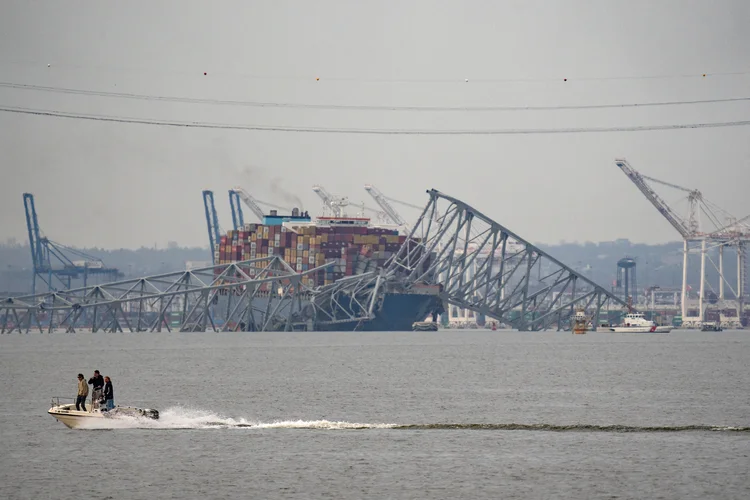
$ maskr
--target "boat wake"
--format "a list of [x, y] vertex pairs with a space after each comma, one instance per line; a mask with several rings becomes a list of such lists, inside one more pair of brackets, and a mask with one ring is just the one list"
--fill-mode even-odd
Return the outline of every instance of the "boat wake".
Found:
[[481, 423], [442, 423], [420, 424], [370, 423], [355, 423], [344, 421], [316, 420], [282, 420], [271, 422], [263, 422], [240, 418], [227, 417], [211, 412], [180, 407], [172, 407], [161, 412], [158, 420], [140, 417], [127, 416], [108, 419], [88, 419], [78, 429], [159, 429], [164, 430], [177, 429], [299, 429], [322, 430], [357, 430], [380, 429], [407, 430], [470, 430], [570, 432], [641, 433], [667, 433], [697, 431], [727, 432], [736, 433], [750, 433], [750, 427], [717, 426], [707, 425], [659, 426], [570, 424], [564, 425], [555, 424]]
[[617, 425], [571, 424], [562, 425], [552, 424], [520, 424], [514, 423], [492, 424], [476, 424], [468, 423], [446, 424], [441, 423], [437, 424], [426, 424], [400, 425], [393, 427], [400, 429], [452, 429], [475, 430], [510, 430], [560, 432], [597, 432], [620, 433], [651, 433], [660, 432], [664, 433], [694, 431], [744, 432], [750, 432], [750, 427], [719, 426], [703, 425], [663, 426], [639, 426]]
[[211, 412], [180, 407], [172, 407], [160, 412], [158, 420], [140, 417], [125, 416], [116, 418], [102, 419], [89, 419], [81, 424], [80, 429], [125, 429], [132, 428], [155, 429], [240, 429], [244, 428], [259, 429], [328, 429], [332, 430], [353, 429], [379, 429], [394, 428], [395, 424], [382, 424], [355, 423], [340, 421], [318, 420], [309, 421], [297, 420], [266, 422], [255, 421], [242, 418], [235, 418], [227, 417]]

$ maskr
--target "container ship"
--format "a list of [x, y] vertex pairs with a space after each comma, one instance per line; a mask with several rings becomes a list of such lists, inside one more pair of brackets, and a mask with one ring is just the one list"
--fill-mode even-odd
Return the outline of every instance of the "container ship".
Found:
[[[262, 224], [245, 224], [241, 230], [231, 230], [221, 237], [214, 256], [216, 263], [223, 264], [277, 255], [300, 274], [331, 262], [334, 264], [303, 278], [303, 284], [311, 288], [330, 284], [345, 277], [362, 274], [379, 269], [397, 252], [407, 237], [400, 234], [397, 226], [375, 225], [367, 217], [316, 217], [314, 221], [307, 212], [301, 212], [295, 208], [290, 215], [281, 215], [273, 209], [264, 217]], [[359, 322], [346, 322], [326, 325], [325, 330], [402, 331], [412, 330], [412, 325], [430, 316], [434, 319], [443, 311], [442, 302], [438, 297], [439, 287], [423, 286], [410, 291], [387, 291], [374, 319], [363, 324]], [[244, 270], [251, 276], [255, 275], [254, 268]], [[257, 263], [257, 267], [262, 268], [265, 263]]]

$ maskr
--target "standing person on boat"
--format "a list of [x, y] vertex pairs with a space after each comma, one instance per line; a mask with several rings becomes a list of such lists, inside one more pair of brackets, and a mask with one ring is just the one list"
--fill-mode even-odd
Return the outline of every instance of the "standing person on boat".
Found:
[[113, 388], [111, 380], [109, 376], [105, 376], [104, 379], [105, 382], [103, 392], [104, 392], [105, 406], [108, 411], [114, 409]]
[[76, 400], [76, 410], [80, 411], [82, 406], [82, 411], [87, 411], [85, 405], [85, 401], [88, 394], [88, 385], [85, 380], [83, 375], [80, 372], [78, 375], [78, 392]]
[[93, 375], [88, 381], [89, 384], [92, 384], [92, 407], [97, 409], [102, 393], [102, 389], [104, 385], [104, 379], [100, 374], [99, 370], [95, 370]]

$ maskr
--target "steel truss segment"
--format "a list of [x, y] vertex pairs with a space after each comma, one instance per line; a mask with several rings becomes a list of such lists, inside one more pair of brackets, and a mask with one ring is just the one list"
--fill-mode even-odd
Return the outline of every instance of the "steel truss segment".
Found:
[[[41, 332], [61, 329], [72, 333], [83, 328], [96, 332], [140, 331], [183, 330], [260, 330], [274, 328], [291, 329], [291, 318], [301, 307], [301, 296], [310, 294], [312, 290], [303, 284], [303, 278], [328, 267], [331, 263], [298, 274], [277, 255], [229, 264], [223, 264], [187, 271], [182, 271], [82, 288], [0, 300], [0, 320], [3, 333], [30, 331], [33, 325]], [[222, 307], [226, 297], [237, 303], [234, 308]], [[216, 322], [218, 311], [229, 310], [223, 316], [221, 325]]]
[[605, 289], [510, 230], [464, 202], [435, 190], [428, 190], [429, 201], [403, 245], [385, 268], [388, 272], [405, 280], [407, 288], [419, 283], [440, 285], [442, 301], [457, 307], [466, 308], [523, 329], [536, 330], [549, 327], [552, 323], [568, 321], [577, 306], [591, 311], [598, 321], [600, 310], [607, 302], [623, 308], [626, 304]]

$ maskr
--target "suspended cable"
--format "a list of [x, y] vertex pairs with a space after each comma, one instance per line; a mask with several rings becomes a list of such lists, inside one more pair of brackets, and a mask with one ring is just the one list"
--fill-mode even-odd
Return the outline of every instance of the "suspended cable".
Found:
[[424, 208], [425, 207], [398, 200], [389, 197], [383, 196], [386, 200], [401, 204], [405, 206], [419, 210], [423, 210]]
[[229, 100], [152, 95], [79, 89], [60, 87], [41, 86], [37, 85], [8, 82], [0, 82], [0, 87], [5, 88], [67, 94], [117, 98], [156, 101], [233, 106], [333, 110], [384, 111], [445, 112], [488, 112], [511, 111], [548, 111], [654, 107], [708, 104], [750, 101], [750, 97], [744, 97], [698, 100], [664, 101], [637, 103], [607, 104], [574, 105], [532, 106], [405, 106], [373, 105], [317, 104]]
[[451, 76], [440, 78], [385, 78], [329, 75], [323, 74], [308, 75], [294, 74], [269, 74], [247, 73], [206, 68], [197, 69], [170, 69], [128, 66], [90, 65], [53, 61], [25, 60], [0, 60], [0, 64], [50, 68], [50, 72], [59, 69], [71, 69], [102, 72], [125, 72], [143, 74], [169, 74], [190, 75], [198, 77], [215, 76], [245, 79], [266, 80], [307, 81], [315, 82], [320, 81], [389, 84], [433, 84], [494, 83], [528, 83], [606, 81], [653, 80], [698, 79], [717, 77], [733, 77], [750, 75], [749, 70], [712, 72], [708, 71], [700, 71], [685, 73], [596, 76], [578, 76], [574, 74], [557, 76], [483, 78], [470, 75]]
[[750, 120], [709, 123], [654, 125], [619, 127], [554, 128], [550, 129], [488, 129], [450, 130], [428, 129], [380, 129], [346, 128], [293, 127], [197, 122], [173, 121], [89, 114], [73, 113], [58, 111], [6, 106], [0, 106], [0, 112], [96, 121], [192, 128], [287, 132], [310, 133], [390, 135], [512, 135], [535, 134], [587, 133], [604, 132], [627, 132], [684, 129], [730, 127], [750, 125]]

